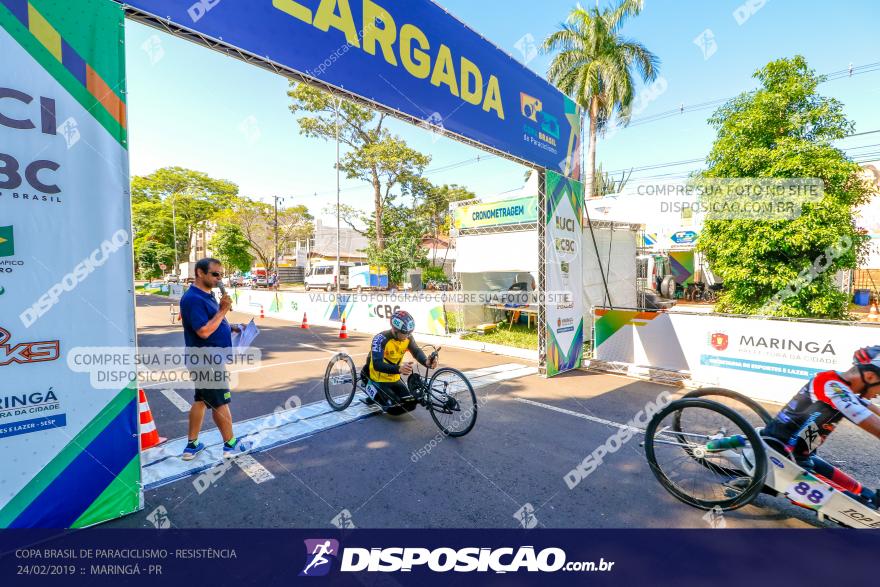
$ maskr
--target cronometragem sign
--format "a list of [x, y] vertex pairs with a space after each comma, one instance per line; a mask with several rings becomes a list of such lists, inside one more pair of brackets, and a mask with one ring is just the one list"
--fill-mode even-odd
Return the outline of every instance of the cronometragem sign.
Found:
[[580, 178], [580, 112], [572, 101], [547, 82], [429, 0], [131, 0], [125, 3], [132, 17], [144, 16], [198, 33], [218, 43], [232, 47], [390, 109], [416, 121], [435, 127], [543, 168], [554, 170], [574, 179]]
[[453, 215], [453, 225], [456, 230], [505, 225], [533, 223], [538, 221], [538, 196], [529, 196], [521, 198], [463, 206], [456, 208]]

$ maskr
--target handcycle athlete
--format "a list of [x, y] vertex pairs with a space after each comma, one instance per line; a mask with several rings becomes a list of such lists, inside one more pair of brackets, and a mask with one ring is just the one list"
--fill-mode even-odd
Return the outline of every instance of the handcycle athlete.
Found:
[[417, 377], [413, 372], [413, 363], [401, 361], [408, 351], [421, 366], [431, 369], [436, 368], [438, 361], [436, 354], [429, 357], [418, 347], [412, 334], [415, 328], [415, 321], [411, 314], [401, 309], [393, 313], [390, 320], [391, 328], [376, 335], [373, 339], [367, 361], [360, 373], [361, 382], [365, 385], [369, 403], [377, 403], [389, 414], [399, 414], [415, 409], [419, 400], [410, 392], [416, 381], [410, 381], [409, 386], [401, 381], [401, 376]]
[[863, 429], [880, 439], [880, 409], [869, 401], [880, 394], [880, 345], [858, 349], [854, 354], [852, 367], [843, 373], [832, 371], [818, 373], [803, 386], [794, 397], [760, 433], [768, 445], [792, 457], [796, 463], [808, 471], [823, 477], [851, 497], [875, 509], [880, 509], [880, 490], [872, 490], [864, 487], [854, 479], [818, 456], [817, 450], [844, 417]]

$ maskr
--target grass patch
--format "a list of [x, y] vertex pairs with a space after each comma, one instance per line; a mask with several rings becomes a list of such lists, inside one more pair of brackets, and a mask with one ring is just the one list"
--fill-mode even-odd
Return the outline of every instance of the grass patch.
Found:
[[537, 330], [520, 324], [514, 324], [512, 328], [508, 329], [508, 322], [501, 322], [495, 330], [487, 334], [471, 333], [462, 334], [461, 338], [465, 340], [476, 340], [491, 344], [495, 344], [519, 348], [537, 350], [538, 348], [538, 337]]

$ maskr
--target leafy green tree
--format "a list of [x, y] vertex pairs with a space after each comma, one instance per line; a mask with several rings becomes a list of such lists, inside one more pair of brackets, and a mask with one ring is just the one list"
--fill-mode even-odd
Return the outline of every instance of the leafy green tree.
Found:
[[[422, 221], [425, 226], [425, 235], [431, 236], [435, 239], [442, 237], [448, 237], [452, 222], [452, 216], [449, 209], [450, 203], [474, 199], [477, 195], [464, 187], [455, 184], [447, 185], [431, 186], [426, 190], [423, 200], [416, 206], [416, 214]], [[433, 248], [430, 263], [432, 267], [437, 264], [436, 248]], [[445, 265], [446, 257], [439, 261]]]
[[228, 271], [236, 270], [244, 272], [249, 270], [253, 260], [253, 256], [250, 251], [250, 244], [239, 226], [231, 223], [220, 223], [210, 241], [210, 248]]
[[605, 131], [610, 121], [617, 116], [617, 126], [626, 126], [630, 121], [635, 93], [635, 72], [645, 82], [656, 80], [660, 60], [640, 43], [622, 36], [620, 30], [629, 18], [639, 15], [645, 0], [622, 0], [617, 6], [601, 9], [576, 7], [557, 31], [546, 38], [543, 44], [544, 52], [557, 51], [548, 70], [548, 79], [588, 112], [589, 118], [589, 150], [587, 159], [586, 194], [596, 194], [596, 147], [597, 135]]
[[717, 137], [707, 159], [708, 167], [698, 178], [818, 178], [824, 182], [824, 195], [819, 202], [803, 204], [801, 214], [793, 220], [721, 220], [708, 215], [698, 242], [713, 272], [723, 280], [725, 288], [716, 308], [724, 312], [838, 319], [847, 318], [847, 295], [834, 289], [831, 279], [837, 270], [854, 268], [867, 238], [856, 229], [852, 210], [869, 198], [870, 188], [860, 177], [861, 168], [831, 143], [852, 133], [855, 125], [845, 117], [841, 102], [816, 94], [816, 88], [823, 78], [813, 73], [802, 56], [771, 62], [753, 76], [761, 83], [757, 90], [744, 93], [718, 109], [709, 121], [717, 130]]
[[374, 229], [375, 223], [369, 221], [367, 235], [370, 243], [366, 251], [371, 264], [377, 264], [388, 268], [389, 282], [395, 284], [401, 284], [408, 269], [419, 267], [426, 267], [428, 263], [426, 251], [421, 245], [421, 241], [426, 229], [425, 221], [417, 217], [409, 207], [394, 205], [390, 205], [385, 208], [382, 219], [383, 225], [386, 236], [383, 249], [378, 248]]
[[[275, 224], [274, 207], [267, 203], [237, 197], [233, 202], [231, 208], [218, 215], [217, 220], [220, 225], [232, 225], [236, 226], [248, 245], [250, 253], [265, 267], [270, 271], [276, 269], [274, 260], [275, 250]], [[304, 204], [278, 210], [278, 250], [280, 255], [298, 240], [306, 240], [314, 234], [313, 218]]]
[[133, 240], [133, 245], [134, 255], [137, 267], [137, 272], [140, 277], [144, 279], [152, 279], [162, 277], [165, 272], [161, 269], [160, 264], [164, 263], [167, 267], [171, 267], [174, 262], [174, 251], [169, 245], [153, 240], [148, 240], [142, 238]]
[[338, 119], [339, 141], [347, 149], [340, 162], [340, 170], [345, 173], [348, 179], [361, 179], [373, 187], [373, 228], [376, 250], [381, 251], [385, 245], [385, 224], [383, 220], [383, 213], [386, 207], [392, 204], [396, 195], [392, 190], [398, 185], [404, 185], [418, 178], [430, 162], [430, 157], [411, 148], [400, 138], [391, 134], [384, 126], [386, 115], [377, 113], [371, 109], [333, 96], [322, 90], [303, 84], [292, 82], [288, 96], [293, 100], [290, 109], [295, 114], [306, 114], [298, 119], [301, 134], [330, 141], [336, 141]]
[[[372, 244], [367, 250], [371, 263], [377, 263], [389, 267], [389, 274], [403, 279], [406, 269], [433, 266], [438, 262], [435, 249], [429, 261], [420, 240], [427, 235], [436, 238], [449, 234], [452, 220], [449, 210], [449, 203], [477, 198], [475, 194], [466, 188], [455, 184], [436, 186], [422, 176], [407, 183], [403, 193], [412, 198], [410, 207], [398, 205], [387, 206], [388, 218], [383, 217], [383, 228], [386, 235], [394, 233], [393, 244], [386, 237], [386, 246], [393, 248], [386, 254], [381, 253], [376, 241], [375, 216], [346, 204], [339, 204], [340, 219], [352, 229], [366, 237]], [[336, 214], [336, 205], [323, 210], [328, 216]], [[441, 265], [446, 263], [443, 257]], [[399, 265], [393, 270], [392, 265]]]
[[[204, 173], [179, 167], [166, 167], [158, 170], [147, 176], [132, 178], [132, 212], [135, 235], [166, 243], [173, 249], [176, 245], [179, 260], [188, 260], [193, 235], [196, 231], [204, 229], [217, 213], [230, 205], [238, 192], [238, 187], [229, 181], [214, 179]], [[177, 244], [173, 236], [175, 225], [177, 232]]]

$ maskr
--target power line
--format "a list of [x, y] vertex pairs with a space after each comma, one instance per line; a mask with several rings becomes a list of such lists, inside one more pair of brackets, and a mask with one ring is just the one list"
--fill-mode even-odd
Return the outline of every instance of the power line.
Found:
[[[634, 119], [630, 124], [622, 128], [628, 128], [670, 118], [675, 116], [707, 109], [719, 105], [723, 104], [735, 98], [736, 96], [726, 98], [721, 98], [687, 106], [683, 104], [676, 108], [664, 111], [651, 115]], [[823, 75], [825, 82], [838, 80], [858, 75], [880, 71], [880, 62], [876, 62], [854, 67], [851, 66], [845, 69], [832, 72]]]
[[[440, 173], [483, 162], [490, 160], [500, 158], [496, 155], [487, 154], [445, 165], [435, 168], [431, 168], [423, 172], [422, 175], [430, 175]], [[356, 190], [367, 190], [373, 188], [367, 184], [359, 184], [345, 187], [340, 190], [346, 192]], [[336, 194], [336, 189], [315, 192], [308, 196], [303, 195], [293, 197], [306, 198], [310, 198], [325, 195]]]
[[[631, 171], [643, 171], [663, 168], [668, 167], [673, 167], [701, 162], [705, 161], [705, 157], [651, 164], [639, 167], [625, 168], [607, 171], [603, 171], [603, 173], [613, 174], [624, 173]], [[880, 128], [874, 130], [861, 132], [848, 135], [837, 140], [842, 140], [854, 137], [867, 135], [871, 134], [880, 133]], [[845, 152], [858, 149], [879, 146], [879, 143], [874, 145], [866, 145], [859, 147], [842, 147], [839, 149]], [[858, 154], [859, 158], [865, 154]]]

